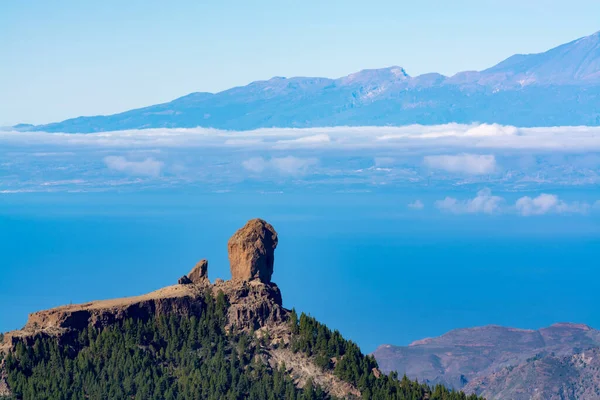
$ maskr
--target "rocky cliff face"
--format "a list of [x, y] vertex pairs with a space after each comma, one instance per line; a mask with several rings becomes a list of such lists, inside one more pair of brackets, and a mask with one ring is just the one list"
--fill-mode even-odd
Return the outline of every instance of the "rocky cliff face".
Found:
[[[386, 345], [379, 347], [374, 354], [382, 370], [406, 373], [411, 378], [432, 383], [438, 383], [482, 395], [489, 399], [600, 399], [600, 380], [591, 369], [597, 364], [598, 350], [600, 346], [600, 332], [585, 325], [562, 323], [538, 330], [528, 330], [491, 326], [454, 330], [440, 337], [419, 340], [406, 347]], [[568, 393], [587, 393], [584, 397], [574, 397]], [[586, 359], [586, 363], [572, 362], [573, 359]], [[586, 386], [577, 386], [586, 380]], [[596, 390], [598, 394], [592, 395]]]

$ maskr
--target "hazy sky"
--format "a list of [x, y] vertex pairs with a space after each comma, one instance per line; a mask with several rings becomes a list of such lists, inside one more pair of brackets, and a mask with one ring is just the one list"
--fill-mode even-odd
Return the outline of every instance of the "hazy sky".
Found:
[[397, 0], [345, 1], [332, 0], [192, 1], [22, 1], [0, 2], [0, 126], [22, 122], [44, 123], [82, 115], [106, 114], [166, 101], [194, 91], [216, 91], [274, 76], [316, 76], [339, 77], [361, 69], [401, 65], [412, 75], [434, 71], [449, 74], [468, 69], [483, 69], [515, 53], [538, 52], [599, 30], [600, 2], [589, 0], [457, 0], [450, 2], [439, 0], [402, 1]]

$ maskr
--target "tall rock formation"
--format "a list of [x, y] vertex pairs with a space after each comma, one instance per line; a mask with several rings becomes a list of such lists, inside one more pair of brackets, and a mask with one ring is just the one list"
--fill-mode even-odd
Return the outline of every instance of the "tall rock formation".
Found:
[[278, 243], [278, 237], [276, 232], [272, 225], [261, 219], [252, 219], [246, 223], [246, 225], [238, 230], [229, 240], [228, 245], [228, 251], [232, 280], [237, 281], [248, 281], [257, 279], [264, 283], [270, 283], [273, 271], [274, 259], [274, 251]]

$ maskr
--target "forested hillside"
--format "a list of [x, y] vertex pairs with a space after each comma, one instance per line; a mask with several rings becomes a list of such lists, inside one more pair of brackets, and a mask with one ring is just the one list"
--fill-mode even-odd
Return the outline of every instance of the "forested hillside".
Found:
[[[199, 317], [183, 318], [174, 314], [144, 321], [129, 319], [101, 330], [90, 326], [79, 333], [76, 341], [67, 346], [61, 346], [55, 337], [38, 337], [31, 347], [19, 342], [14, 350], [5, 357], [7, 380], [15, 399], [175, 399], [325, 399], [333, 398], [310, 381], [301, 388], [297, 387], [283, 365], [272, 369], [263, 359], [267, 338], [226, 328], [228, 304], [222, 291], [214, 298], [208, 293], [202, 300], [205, 310]], [[290, 346], [291, 350], [309, 355], [323, 370], [331, 370], [338, 378], [357, 386], [365, 399], [479, 399], [475, 397], [449, 391], [440, 386], [432, 388], [404, 378], [399, 380], [396, 374], [385, 375], [380, 373], [374, 357], [363, 355], [357, 345], [303, 313], [299, 319], [293, 311], [288, 321], [292, 334], [292, 342], [278, 346]]]
[[0, 345], [0, 355], [4, 354], [0, 369], [0, 395], [16, 400], [127, 399], [151, 400], [242, 399], [326, 399], [347, 398], [415, 400], [479, 400], [477, 396], [451, 391], [439, 386], [433, 388], [404, 378], [398, 379], [397, 373], [383, 374], [372, 356], [365, 356], [357, 345], [309, 316], [284, 309], [279, 288], [270, 280], [273, 269], [273, 254], [278, 241], [276, 232], [270, 224], [258, 219], [250, 221], [231, 238], [228, 245], [232, 277], [230, 281], [217, 280], [212, 285], [208, 279], [208, 261], [202, 260], [176, 284], [142, 296], [65, 306], [31, 314], [24, 329], [7, 333]]

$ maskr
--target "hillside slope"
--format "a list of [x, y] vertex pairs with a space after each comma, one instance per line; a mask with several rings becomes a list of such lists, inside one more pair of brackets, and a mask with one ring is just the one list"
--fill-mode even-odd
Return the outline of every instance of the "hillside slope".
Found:
[[212, 285], [208, 280], [208, 264], [204, 259], [187, 275], [180, 277], [178, 284], [141, 296], [60, 307], [31, 314], [24, 329], [4, 335], [0, 348], [3, 360], [0, 366], [0, 396], [17, 399], [104, 399], [108, 398], [159, 399], [383, 399], [478, 400], [477, 396], [447, 390], [441, 386], [432, 387], [381, 373], [373, 357], [362, 354], [358, 346], [309, 316], [283, 308], [279, 288], [271, 282], [277, 234], [271, 225], [261, 220], [251, 220], [231, 238], [228, 245], [232, 277], [230, 281], [217, 280]]
[[[600, 399], [600, 382], [598, 374], [594, 369], [600, 361], [597, 354], [600, 347], [600, 332], [584, 325], [563, 323], [538, 330], [528, 330], [491, 326], [454, 330], [440, 337], [417, 341], [406, 347], [386, 345], [379, 347], [373, 354], [384, 372], [396, 371], [401, 374], [406, 373], [410, 378], [431, 383], [441, 384], [485, 396], [489, 399], [580, 399]], [[572, 360], [585, 360], [578, 363]]]
[[479, 393], [491, 400], [496, 399], [531, 400], [577, 400], [581, 399], [592, 400], [600, 399], [600, 348], [594, 348], [574, 354], [562, 356], [550, 355], [534, 357], [526, 362], [516, 366], [507, 367], [491, 375], [473, 380], [463, 389], [467, 391]]

